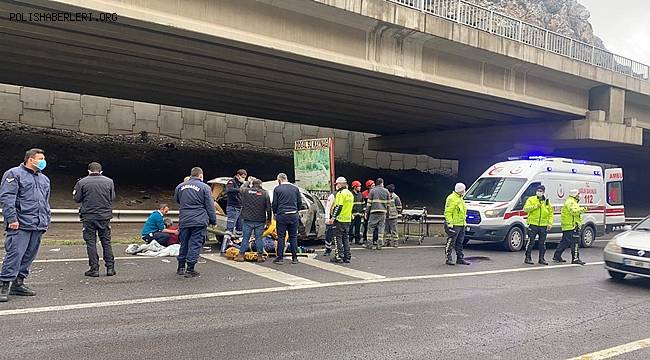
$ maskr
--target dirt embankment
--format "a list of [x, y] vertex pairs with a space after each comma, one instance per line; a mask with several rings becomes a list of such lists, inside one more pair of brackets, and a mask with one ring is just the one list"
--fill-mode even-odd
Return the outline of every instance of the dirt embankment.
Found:
[[[247, 145], [235, 145], [219, 146], [199, 141], [185, 141], [168, 137], [148, 134], [100, 136], [82, 134], [72, 131], [41, 129], [0, 122], [0, 137], [2, 141], [0, 156], [0, 169], [5, 170], [20, 163], [26, 150], [38, 146], [46, 151], [48, 166], [45, 172], [52, 180], [52, 194], [51, 203], [53, 208], [73, 208], [77, 206], [71, 199], [73, 186], [80, 177], [85, 177], [87, 164], [92, 161], [98, 161], [104, 166], [104, 174], [114, 179], [118, 196], [115, 209], [154, 209], [161, 203], [173, 203], [173, 189], [189, 172], [193, 166], [200, 166], [204, 169], [206, 178], [232, 175], [238, 168], [246, 168], [250, 174], [262, 179], [274, 179], [279, 171], [293, 176], [292, 151], [263, 148]], [[336, 160], [337, 175], [364, 181], [370, 178], [383, 177], [387, 183], [393, 183], [405, 203], [411, 207], [424, 206], [431, 208], [430, 212], [440, 212], [445, 197], [453, 184], [453, 179], [440, 175], [427, 174], [414, 170], [405, 171], [377, 170]]]

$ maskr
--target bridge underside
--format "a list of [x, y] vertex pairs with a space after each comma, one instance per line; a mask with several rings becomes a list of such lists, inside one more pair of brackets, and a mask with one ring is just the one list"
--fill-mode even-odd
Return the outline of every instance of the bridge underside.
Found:
[[5, 83], [162, 104], [381, 134], [393, 134], [485, 126], [521, 124], [572, 120], [580, 117], [573, 114], [477, 93], [472, 93], [398, 76], [393, 76], [306, 57], [180, 29], [122, 17], [116, 22], [17, 22], [8, 20], [8, 12], [29, 13], [52, 11], [84, 11], [76, 8], [50, 1], [6, 1], [0, 4], [0, 82]]

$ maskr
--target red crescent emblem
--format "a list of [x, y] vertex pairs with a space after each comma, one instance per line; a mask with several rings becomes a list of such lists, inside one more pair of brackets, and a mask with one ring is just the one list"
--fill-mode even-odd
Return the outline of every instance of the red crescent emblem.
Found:
[[501, 172], [503, 168], [501, 167], [496, 167], [492, 169], [488, 174], [490, 176], [496, 175], [497, 174]]

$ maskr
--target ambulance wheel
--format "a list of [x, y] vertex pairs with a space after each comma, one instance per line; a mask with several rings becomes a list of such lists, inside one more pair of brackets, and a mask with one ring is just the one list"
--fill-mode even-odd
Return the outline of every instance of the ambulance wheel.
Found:
[[516, 226], [509, 230], [505, 239], [503, 242], [503, 246], [506, 251], [514, 252], [521, 251], [523, 247], [524, 243], [524, 234], [522, 229]]
[[580, 242], [580, 246], [584, 248], [588, 248], [592, 246], [594, 244], [595, 238], [595, 232], [592, 226], [588, 225], [583, 230], [581, 234]]

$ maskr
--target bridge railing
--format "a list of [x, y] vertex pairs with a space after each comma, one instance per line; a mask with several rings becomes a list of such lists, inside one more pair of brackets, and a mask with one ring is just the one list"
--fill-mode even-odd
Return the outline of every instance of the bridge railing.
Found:
[[465, 25], [567, 57], [586, 63], [639, 79], [650, 80], [650, 67], [645, 64], [638, 62], [561, 34], [530, 24], [509, 16], [471, 3], [463, 0], [385, 0], [415, 9]]

